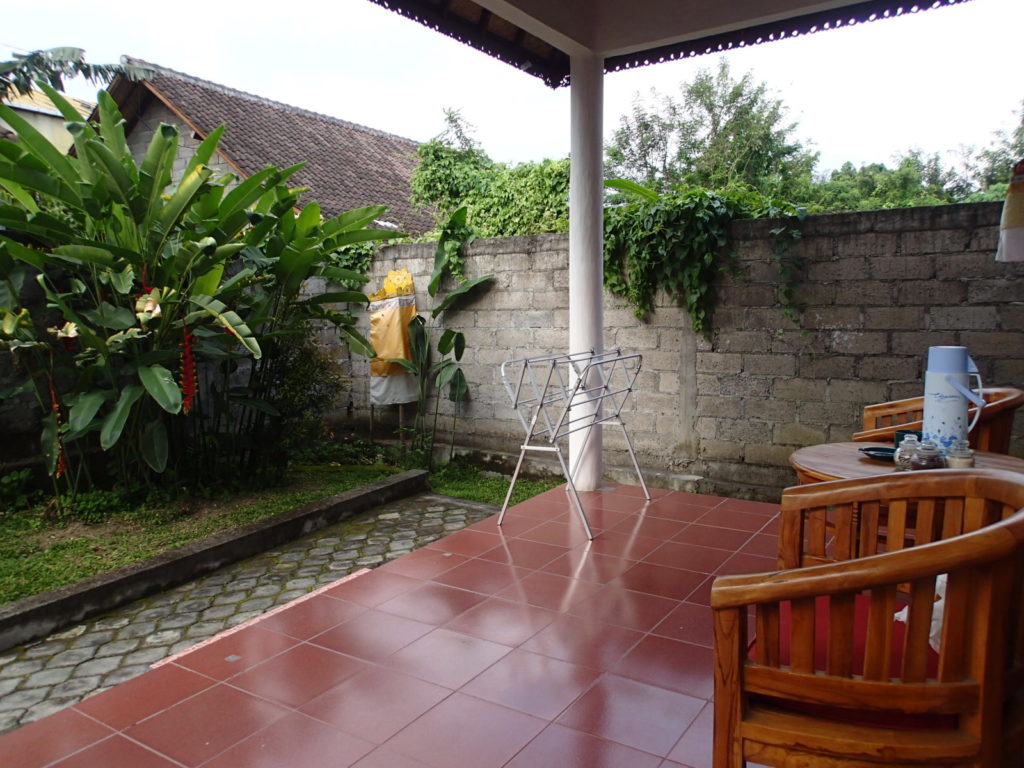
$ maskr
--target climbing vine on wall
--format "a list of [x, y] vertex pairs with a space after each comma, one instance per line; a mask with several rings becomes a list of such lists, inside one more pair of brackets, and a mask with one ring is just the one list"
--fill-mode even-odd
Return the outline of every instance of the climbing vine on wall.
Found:
[[799, 240], [798, 222], [804, 217], [802, 209], [767, 199], [758, 193], [745, 190], [715, 192], [702, 188], [692, 188], [661, 194], [630, 181], [610, 180], [606, 185], [628, 195], [631, 202], [606, 208], [604, 221], [605, 233], [604, 276], [606, 289], [627, 300], [637, 317], [642, 319], [653, 310], [657, 291], [662, 290], [684, 305], [691, 317], [693, 330], [705, 334], [709, 332], [716, 303], [716, 280], [728, 264], [728, 227], [734, 219], [772, 216], [787, 220], [784, 225], [771, 231], [776, 240], [774, 257], [780, 276], [779, 299], [787, 316], [796, 319], [799, 311], [793, 294], [802, 270], [802, 262], [790, 253], [789, 244]]

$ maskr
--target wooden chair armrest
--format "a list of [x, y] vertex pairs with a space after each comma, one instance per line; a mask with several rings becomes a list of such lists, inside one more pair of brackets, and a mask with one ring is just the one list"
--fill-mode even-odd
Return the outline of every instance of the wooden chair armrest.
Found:
[[905, 550], [874, 555], [853, 560], [759, 574], [718, 576], [712, 585], [711, 606], [713, 610], [732, 609], [760, 604], [855, 592], [908, 582], [974, 566], [1011, 554], [1024, 538], [1024, 516], [1019, 515], [971, 533]]

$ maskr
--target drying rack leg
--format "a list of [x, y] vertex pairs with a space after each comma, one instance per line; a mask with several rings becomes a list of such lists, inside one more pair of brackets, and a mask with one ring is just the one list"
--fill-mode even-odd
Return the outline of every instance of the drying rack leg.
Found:
[[527, 450], [527, 446], [522, 446], [518, 461], [513, 475], [502, 507], [498, 518], [497, 525], [501, 525], [511, 499], [514, 487], [521, 469], [525, 456]]
[[588, 540], [593, 540], [594, 537], [581, 501], [561, 450], [555, 445], [555, 452], [567, 481], [568, 489], [571, 495], [572, 502], [575, 502], [575, 508], [585, 530]]
[[624, 424], [620, 420], [617, 425], [622, 429], [623, 435], [627, 445], [629, 454], [644, 493], [645, 499], [649, 501], [651, 496], [643, 476], [636, 457], [632, 443]]

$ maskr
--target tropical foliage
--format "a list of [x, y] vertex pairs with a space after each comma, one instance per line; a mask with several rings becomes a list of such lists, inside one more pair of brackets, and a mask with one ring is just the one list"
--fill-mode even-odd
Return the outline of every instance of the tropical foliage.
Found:
[[767, 198], [755, 192], [736, 189], [718, 192], [699, 187], [680, 189], [672, 193], [659, 193], [628, 180], [610, 180], [606, 185], [628, 195], [629, 203], [605, 209], [604, 285], [613, 293], [626, 299], [639, 319], [654, 310], [656, 296], [659, 290], [681, 303], [688, 310], [694, 331], [706, 334], [709, 330], [716, 302], [715, 286], [721, 273], [728, 268], [728, 227], [733, 218], [780, 217], [787, 223], [773, 231], [777, 244], [775, 259], [780, 278], [779, 299], [788, 315], [795, 316], [794, 289], [803, 264], [788, 250], [789, 243], [800, 238], [799, 222], [805, 214], [803, 209]]
[[90, 64], [86, 62], [84, 49], [71, 47], [60, 47], [33, 51], [26, 54], [13, 54], [12, 60], [0, 62], [0, 102], [16, 94], [28, 95], [34, 90], [37, 81], [42, 81], [58, 91], [64, 90], [64, 79], [80, 76], [96, 84], [107, 83], [119, 74], [134, 80], [151, 77], [150, 70], [130, 64]]
[[606, 149], [608, 177], [631, 179], [661, 192], [682, 186], [697, 186], [717, 190], [745, 186], [767, 195], [796, 200], [805, 191], [817, 156], [793, 137], [797, 124], [786, 121], [786, 110], [781, 100], [770, 95], [766, 84], [755, 82], [749, 71], [736, 81], [731, 76], [728, 64], [723, 58], [716, 73], [702, 69], [691, 82], [681, 84], [681, 100], [652, 90], [650, 107], [639, 99], [635, 100], [631, 114], [620, 117], [620, 125]]
[[45, 83], [40, 86], [66, 116], [74, 141], [74, 156], [64, 156], [12, 110], [0, 105], [0, 116], [17, 132], [17, 141], [0, 141], [0, 253], [0, 348], [10, 351], [25, 377], [22, 385], [2, 396], [33, 395], [42, 412], [41, 453], [59, 491], [94, 481], [91, 455], [99, 451], [110, 459], [103, 470], [122, 487], [156, 484], [193, 488], [272, 474], [286, 421], [330, 392], [308, 390], [296, 400], [311, 367], [324, 370], [309, 336], [317, 328], [336, 329], [357, 353], [373, 355], [372, 347], [354, 330], [355, 317], [341, 306], [367, 301], [359, 291], [339, 290], [304, 298], [303, 288], [310, 277], [360, 283], [362, 275], [331, 265], [331, 255], [348, 244], [393, 238], [395, 233], [367, 228], [384, 210], [375, 206], [324, 219], [315, 201], [300, 207], [302, 190], [286, 184], [299, 167], [267, 168], [244, 180], [216, 175], [208, 166], [224, 128], [214, 131], [196, 150], [179, 180], [171, 180], [179, 140], [175, 127], [160, 124], [140, 163], [134, 161], [125, 139], [124, 122], [109, 94], [99, 92], [99, 125], [84, 123], [69, 103]]
[[474, 232], [480, 237], [504, 237], [553, 232], [563, 232], [568, 230], [568, 202], [569, 160], [565, 159], [508, 165], [491, 160], [472, 137], [472, 129], [456, 111], [446, 110], [446, 131], [418, 148], [420, 162], [411, 180], [413, 202], [434, 212], [439, 228], [460, 208], [465, 207]]

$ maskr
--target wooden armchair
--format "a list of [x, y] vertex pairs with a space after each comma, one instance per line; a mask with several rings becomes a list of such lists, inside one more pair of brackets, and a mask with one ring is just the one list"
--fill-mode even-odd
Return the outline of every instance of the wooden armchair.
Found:
[[[975, 428], [969, 435], [970, 444], [973, 449], [1008, 454], [1013, 427], [1014, 413], [1024, 403], [1024, 393], [1017, 388], [983, 388], [982, 393], [987, 403]], [[923, 396], [865, 406], [863, 413], [863, 429], [853, 435], [853, 441], [868, 441], [893, 442], [897, 429], [921, 430], [923, 425]], [[969, 418], [973, 420], [975, 409], [972, 405], [969, 409]]]
[[[1024, 766], [1024, 474], [989, 471], [938, 470], [787, 488], [782, 501], [778, 573], [719, 577], [712, 588], [715, 641], [715, 768], [742, 768], [747, 762], [786, 767], [867, 768], [878, 766]], [[931, 648], [929, 638], [936, 609], [936, 582], [946, 573], [945, 595]], [[893, 620], [901, 606], [909, 606], [906, 623]], [[879, 526], [879, 507], [887, 507], [887, 526]], [[752, 618], [757, 635], [751, 644], [747, 625]]]

